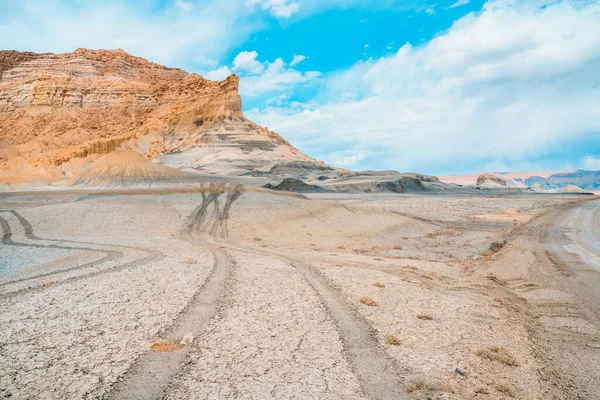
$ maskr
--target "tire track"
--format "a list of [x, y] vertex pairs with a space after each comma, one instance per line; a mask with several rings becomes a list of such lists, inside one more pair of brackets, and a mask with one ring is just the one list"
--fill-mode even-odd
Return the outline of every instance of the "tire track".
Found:
[[3, 234], [2, 239], [1, 238], [2, 243], [9, 245], [14, 245], [14, 244], [11, 239], [12, 233], [10, 227], [8, 223], [4, 218], [0, 217], [0, 226], [1, 224], [3, 230]]
[[[106, 250], [98, 250], [89, 248], [54, 245], [50, 245], [32, 244], [12, 241], [12, 233], [7, 220], [0, 216], [0, 226], [1, 224], [4, 232], [2, 239], [2, 243], [13, 246], [39, 248], [48, 248], [66, 250], [89, 251], [103, 253], [106, 255], [99, 260], [84, 264], [60, 270], [40, 274], [30, 277], [0, 283], [0, 287], [12, 284], [24, 282], [46, 277], [68, 272], [75, 270], [92, 266], [96, 266], [119, 258], [123, 255], [121, 252]], [[36, 238], [33, 240], [48, 240], [46, 239], [41, 239], [29, 234], [27, 238]]]
[[215, 213], [213, 214], [214, 218], [210, 218], [213, 222], [209, 232], [211, 236], [216, 237], [219, 229], [221, 229], [221, 238], [226, 239], [228, 235], [227, 222], [229, 215], [229, 211], [232, 205], [243, 193], [241, 190], [241, 185], [237, 185], [232, 191], [231, 188], [228, 192], [225, 204], [222, 211], [220, 210], [219, 205], [218, 197], [214, 199], [215, 207]]
[[302, 261], [274, 251], [259, 250], [241, 245], [232, 245], [226, 245], [236, 250], [280, 258], [284, 260], [298, 271], [317, 294], [337, 327], [348, 359], [366, 397], [371, 399], [394, 400], [411, 398], [405, 390], [400, 369], [379, 345], [376, 338], [377, 334], [365, 319], [352, 309], [351, 305], [346, 302], [338, 291], [331, 286], [323, 275], [312, 267]]
[[17, 218], [24, 229], [25, 231], [25, 236], [30, 239], [35, 240], [43, 240], [34, 235], [33, 230], [33, 228], [29, 222], [20, 214], [16, 211], [14, 210], [10, 210], [10, 214], [11, 213]]
[[322, 275], [310, 266], [298, 261], [291, 261], [290, 264], [296, 268], [320, 297], [341, 333], [341, 338], [354, 371], [366, 396], [372, 399], [396, 399], [410, 398], [403, 387], [398, 368], [392, 359], [388, 357], [378, 344], [375, 338], [375, 332], [363, 318], [358, 316], [347, 302], [330, 286]]
[[[292, 259], [285, 255], [269, 251], [263, 251], [244, 246], [222, 243], [230, 248], [262, 255], [273, 256], [283, 259], [297, 270], [318, 295], [338, 329], [349, 361], [365, 395], [372, 399], [400, 399], [409, 398], [402, 383], [399, 369], [395, 363], [377, 343], [376, 334], [365, 319], [358, 315], [336, 290], [331, 287], [324, 276], [313, 268], [298, 260]], [[205, 232], [215, 236], [218, 226], [222, 228], [222, 238], [227, 237], [227, 221], [229, 217], [229, 210], [234, 201], [242, 195], [240, 186], [228, 190], [228, 196], [223, 211], [214, 211], [209, 220], [205, 221], [208, 208], [213, 202], [218, 209], [218, 197], [224, 192], [225, 188], [218, 188], [218, 193], [213, 197], [203, 197], [203, 202], [190, 216], [184, 233], [197, 232]], [[207, 232], [214, 215], [214, 221], [211, 229]]]
[[[96, 267], [101, 264], [116, 260], [123, 256], [123, 252], [112, 250], [104, 250], [94, 249], [87, 247], [78, 247], [47, 244], [47, 245], [17, 242], [11, 240], [12, 232], [8, 223], [3, 217], [0, 217], [0, 224], [3, 230], [2, 243], [14, 246], [68, 250], [81, 251], [87, 251], [104, 253], [105, 257], [99, 260], [60, 270], [36, 275], [36, 276], [1, 283], [0, 287], [34, 280], [62, 274], [91, 267]], [[31, 240], [64, 243], [70, 243], [103, 246], [111, 246], [138, 250], [148, 254], [140, 259], [131, 261], [124, 264], [86, 274], [70, 277], [66, 279], [52, 282], [52, 285], [58, 285], [78, 280], [85, 279], [100, 275], [106, 273], [116, 272], [146, 264], [152, 261], [156, 261], [166, 257], [163, 253], [153, 250], [128, 246], [119, 246], [79, 241], [49, 239], [37, 237], [34, 233], [31, 224], [20, 214], [13, 210], [9, 210], [19, 221], [25, 231], [25, 236]], [[39, 286], [28, 287], [4, 294], [3, 297], [11, 296], [38, 289], [46, 283]]]
[[[176, 321], [160, 335], [166, 342], [180, 343], [183, 337], [190, 334], [195, 337], [202, 333], [208, 322], [222, 307], [222, 296], [231, 278], [235, 263], [228, 253], [217, 246], [213, 241], [221, 227], [221, 237], [227, 236], [226, 221], [229, 216], [229, 210], [234, 201], [243, 194], [241, 186], [236, 186], [233, 190], [221, 184], [215, 185], [211, 184], [209, 193], [201, 192], [203, 202], [192, 211], [181, 233], [182, 239], [196, 243], [200, 243], [212, 253], [214, 258], [213, 269], [203, 285], [196, 292], [186, 307], [179, 315]], [[183, 348], [169, 352], [147, 352], [138, 358], [130, 370], [115, 384], [104, 398], [109, 399], [157, 399], [163, 397], [172, 379], [180, 372], [191, 349], [188, 342]], [[227, 191], [228, 195], [223, 210], [220, 209], [219, 196]], [[212, 215], [207, 219], [208, 209], [213, 206]]]
[[[372, 399], [402, 399], [409, 398], [402, 381], [398, 367], [379, 345], [376, 338], [376, 333], [364, 318], [358, 315], [336, 290], [331, 287], [324, 276], [313, 268], [300, 261], [275, 252], [258, 250], [244, 246], [230, 244], [225, 242], [221, 244], [234, 249], [257, 254], [281, 258], [296, 269], [317, 294], [339, 331], [344, 348], [348, 359], [365, 395]], [[196, 232], [209, 234], [215, 236], [219, 227], [221, 228], [221, 238], [227, 238], [227, 221], [229, 217], [229, 210], [234, 201], [242, 195], [241, 187], [236, 187], [228, 190], [228, 196], [223, 211], [219, 210], [218, 197], [225, 191], [221, 187], [215, 197], [203, 196], [203, 202], [190, 216], [184, 233]], [[215, 209], [208, 220], [205, 220], [210, 204], [214, 204]], [[120, 398], [135, 398], [133, 397], [116, 397]]]
[[[207, 233], [214, 237], [219, 236], [224, 239], [228, 237], [228, 232], [227, 223], [231, 206], [243, 193], [243, 185], [237, 185], [233, 187], [222, 184], [211, 184], [208, 196], [202, 191], [202, 203], [194, 209], [188, 218], [187, 224], [183, 231], [184, 234], [190, 235], [193, 233]], [[219, 198], [223, 193], [227, 193], [227, 197], [222, 210], [221, 210]], [[208, 217], [208, 210], [211, 205], [213, 206], [213, 211]], [[221, 233], [218, 235], [219, 228]]]
[[206, 211], [210, 205], [214, 202], [216, 197], [222, 193], [211, 193], [207, 196], [203, 191], [202, 194], [202, 203], [197, 207], [193, 211], [188, 218], [187, 224], [183, 232], [189, 235], [195, 231], [201, 231], [201, 229], [204, 224], [206, 217]]
[[[139, 357], [132, 367], [104, 398], [109, 399], [157, 399], [162, 397], [172, 379], [177, 375], [191, 349], [189, 345], [171, 352], [148, 352]], [[229, 280], [235, 264], [225, 251], [215, 247], [209, 246], [215, 259], [213, 270], [203, 285], [197, 291], [188, 305], [181, 313], [175, 323], [167, 330], [162, 335], [166, 341], [179, 343], [185, 335], [191, 334], [196, 338], [204, 329], [209, 320], [218, 312], [222, 305], [220, 300], [221, 295]]]
[[229, 212], [232, 205], [243, 193], [241, 185], [237, 185], [232, 193], [230, 192], [228, 196], [219, 221], [219, 225], [222, 230], [222, 237], [227, 240], [228, 236], [228, 228]]

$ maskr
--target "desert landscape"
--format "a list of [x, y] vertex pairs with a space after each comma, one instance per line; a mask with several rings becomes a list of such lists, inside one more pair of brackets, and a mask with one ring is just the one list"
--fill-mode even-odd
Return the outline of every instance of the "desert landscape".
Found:
[[355, 171], [334, 167], [301, 152], [278, 134], [245, 118], [236, 74], [217, 82], [153, 63], [120, 50], [79, 50], [63, 54], [0, 51], [0, 382], [0, 398], [29, 399], [596, 399], [600, 394], [600, 202], [595, 194], [597, 173], [569, 171], [553, 174], [502, 174], [439, 178], [414, 172]]

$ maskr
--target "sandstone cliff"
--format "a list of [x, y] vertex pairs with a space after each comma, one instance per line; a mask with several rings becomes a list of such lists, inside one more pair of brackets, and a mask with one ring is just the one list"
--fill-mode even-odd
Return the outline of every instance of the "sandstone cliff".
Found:
[[242, 104], [238, 89], [239, 79], [235, 74], [220, 82], [209, 81], [196, 74], [189, 74], [183, 70], [165, 67], [131, 55], [121, 50], [96, 50], [79, 49], [70, 54], [42, 54], [0, 51], [0, 182], [57, 181], [74, 175], [101, 155], [120, 149], [135, 150], [146, 158], [178, 168], [194, 168], [216, 173], [225, 170], [236, 174], [290, 160], [324, 165], [298, 151], [278, 135], [245, 119], [242, 113]]

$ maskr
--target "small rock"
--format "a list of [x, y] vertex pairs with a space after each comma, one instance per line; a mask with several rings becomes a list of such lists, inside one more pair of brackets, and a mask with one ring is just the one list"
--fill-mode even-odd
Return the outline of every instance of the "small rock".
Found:
[[192, 333], [187, 332], [183, 337], [183, 338], [180, 343], [184, 345], [188, 345], [192, 343], [194, 338], [193, 337]]
[[496, 252], [500, 250], [504, 245], [503, 243], [495, 242], [492, 243], [488, 246], [490, 247], [488, 247], [491, 252]]

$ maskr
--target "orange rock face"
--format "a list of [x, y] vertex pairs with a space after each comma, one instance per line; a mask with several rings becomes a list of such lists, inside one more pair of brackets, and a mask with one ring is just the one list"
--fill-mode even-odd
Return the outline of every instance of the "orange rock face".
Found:
[[[48, 181], [63, 179], [74, 174], [65, 165], [74, 159], [111, 152], [116, 149], [132, 149], [150, 159], [203, 146], [203, 151], [195, 152], [197, 159], [187, 158], [190, 167], [206, 163], [205, 158], [215, 152], [222, 153], [224, 148], [235, 149], [248, 153], [248, 143], [265, 151], [256, 157], [267, 159], [266, 152], [276, 147], [282, 148], [292, 156], [307, 161], [315, 161], [296, 150], [277, 134], [250, 122], [243, 117], [241, 97], [238, 92], [239, 77], [233, 75], [220, 82], [209, 81], [196, 74], [189, 74], [183, 70], [165, 67], [131, 55], [121, 50], [95, 50], [79, 49], [71, 53], [61, 54], [42, 54], [0, 51], [0, 182], [41, 180]], [[216, 157], [221, 160], [227, 157], [222, 154]]]

